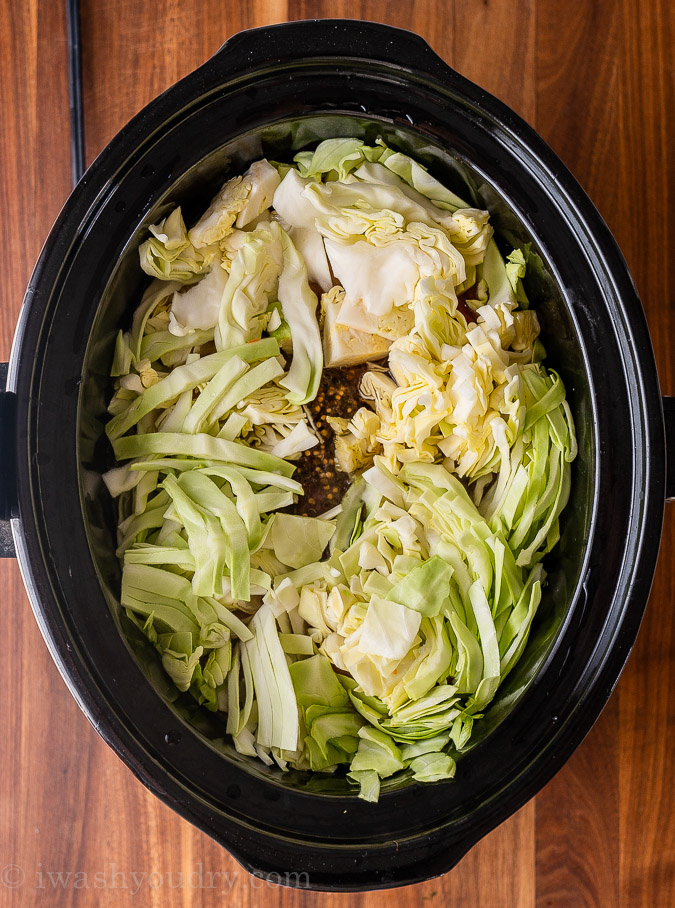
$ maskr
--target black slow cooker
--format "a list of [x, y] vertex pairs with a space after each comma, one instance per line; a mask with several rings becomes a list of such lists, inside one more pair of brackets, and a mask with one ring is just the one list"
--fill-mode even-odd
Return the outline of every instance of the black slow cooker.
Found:
[[[624, 260], [597, 210], [549, 147], [513, 111], [447, 67], [417, 35], [371, 23], [317, 20], [259, 29], [234, 36], [213, 58], [150, 104], [117, 135], [79, 182], [49, 235], [25, 296], [1, 400], [1, 507], [40, 629], [69, 688], [96, 729], [151, 791], [227, 848], [245, 867], [273, 880], [319, 889], [352, 890], [408, 884], [448, 871], [481, 838], [534, 795], [578, 746], [604, 706], [633, 645], [650, 588], [660, 541], [664, 503], [674, 484], [673, 399], [665, 400], [671, 472], [667, 489], [664, 414], [645, 317]], [[455, 781], [423, 785], [404, 777], [386, 781], [378, 805], [360, 802], [344, 779], [269, 769], [235, 753], [211, 720], [172, 704], [155, 661], [119, 613], [119, 569], [114, 556], [114, 515], [99, 475], [112, 463], [103, 428], [114, 337], [144, 288], [136, 250], [146, 227], [179, 201], [188, 221], [200, 213], [222, 181], [264, 154], [281, 160], [327, 136], [377, 137], [418, 159], [460, 195], [491, 211], [497, 238], [505, 247], [532, 244], [526, 289], [538, 308], [549, 361], [564, 378], [581, 448], [574, 466], [572, 497], [561, 521], [561, 542], [546, 562], [549, 583], [524, 657], [506, 681], [459, 762]], [[3, 547], [13, 546], [4, 521]]]

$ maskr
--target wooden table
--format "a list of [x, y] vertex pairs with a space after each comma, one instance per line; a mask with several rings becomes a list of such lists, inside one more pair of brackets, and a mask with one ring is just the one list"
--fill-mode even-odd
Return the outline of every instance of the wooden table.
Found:
[[[673, 677], [675, 506], [668, 508], [660, 560], [652, 595], [633, 655], [603, 715], [578, 751], [540, 794], [482, 842], [449, 875], [423, 885], [363, 896], [322, 895], [277, 889], [252, 880], [227, 853], [149, 794], [90, 727], [61, 680], [41, 639], [14, 561], [0, 564], [1, 701], [0, 905], [100, 906], [329, 905], [462, 905], [466, 908], [576, 908], [582, 906], [666, 908], [675, 904], [674, 686]], [[243, 28], [289, 19], [328, 16], [364, 17], [419, 31], [454, 68], [503, 99], [538, 129], [580, 180], [611, 227], [630, 265], [648, 315], [664, 393], [675, 394], [674, 314], [675, 258], [673, 250], [675, 187], [671, 146], [675, 100], [672, 63], [675, 5], [664, 0], [360, 0], [83, 0], [82, 18], [86, 151], [90, 161], [129, 118], [160, 91], [204, 61], [229, 35]], [[2, 256], [0, 358], [6, 360], [24, 288], [41, 244], [70, 189], [70, 163], [65, 4], [56, 0], [3, 0], [0, 22], [0, 232]]]

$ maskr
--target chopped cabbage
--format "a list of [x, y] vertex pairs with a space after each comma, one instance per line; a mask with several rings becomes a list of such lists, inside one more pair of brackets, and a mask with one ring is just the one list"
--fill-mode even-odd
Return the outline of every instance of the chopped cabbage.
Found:
[[233, 232], [233, 225], [239, 228], [245, 227], [271, 205], [274, 193], [280, 181], [277, 171], [265, 159], [253, 163], [244, 176], [237, 176], [227, 181], [212, 201], [206, 212], [189, 232], [189, 240], [197, 250], [220, 242]]
[[[561, 377], [545, 365], [539, 322], [524, 288], [530, 248], [499, 251], [487, 210], [469, 205], [413, 159], [383, 144], [345, 136], [297, 153], [292, 164], [261, 161], [226, 181], [203, 216], [188, 230], [178, 207], [151, 228], [139, 251], [142, 269], [152, 277], [128, 328], [115, 336], [107, 435], [118, 463], [102, 477], [118, 511], [117, 554], [122, 564], [120, 604], [134, 630], [152, 646], [181, 709], [220, 712], [237, 752], [284, 770], [343, 773], [361, 799], [377, 802], [382, 780], [405, 770], [420, 784], [453, 779], [474, 729], [525, 650], [546, 579], [543, 559], [560, 538], [559, 519], [571, 493], [571, 463], [577, 452], [573, 420]], [[341, 503], [330, 500], [320, 518], [297, 512], [305, 463], [293, 464], [312, 448], [327, 454], [326, 424], [334, 433], [334, 464], [351, 482]], [[366, 363], [348, 410], [337, 415], [318, 395], [324, 369]]]
[[284, 318], [290, 329], [293, 354], [292, 363], [287, 375], [279, 383], [288, 390], [288, 400], [297, 405], [303, 405], [315, 398], [320, 380], [323, 366], [323, 353], [316, 313], [318, 302], [317, 297], [309, 287], [306, 267], [289, 236], [280, 228], [283, 257], [283, 266], [278, 284], [278, 295]]
[[178, 336], [187, 329], [205, 329], [214, 328], [218, 322], [221, 302], [228, 278], [227, 273], [219, 264], [215, 264], [209, 273], [196, 285], [182, 293], [174, 293], [172, 301], [171, 310], [174, 320], [169, 326], [169, 331]]
[[232, 262], [227, 282], [222, 295], [215, 333], [215, 343], [218, 350], [222, 350], [257, 339], [261, 336], [264, 326], [262, 318], [277, 291], [283, 256], [279, 224], [262, 224], [246, 236]]
[[205, 244], [199, 249], [195, 248], [187, 234], [180, 207], [178, 207], [162, 221], [149, 227], [152, 237], [143, 243], [139, 250], [141, 267], [149, 275], [167, 281], [177, 281], [181, 283], [193, 283], [202, 274], [209, 269], [217, 254], [217, 250]]

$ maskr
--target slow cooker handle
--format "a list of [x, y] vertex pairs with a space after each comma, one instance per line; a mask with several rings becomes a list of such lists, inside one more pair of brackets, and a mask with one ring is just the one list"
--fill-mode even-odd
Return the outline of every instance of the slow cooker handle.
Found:
[[675, 501], [675, 397], [666, 395], [663, 399], [663, 405], [666, 445], [666, 501]]
[[14, 407], [15, 395], [5, 390], [6, 384], [8, 365], [0, 362], [0, 557], [15, 557], [15, 550], [10, 521], [15, 495], [15, 480], [13, 458], [13, 437]]
[[296, 59], [308, 51], [313, 58], [324, 54], [328, 57], [362, 58], [389, 63], [401, 68], [420, 70], [447, 80], [450, 73], [459, 80], [465, 81], [440, 58], [421, 36], [407, 30], [379, 23], [347, 19], [311, 19], [245, 30], [228, 39], [205, 65], [226, 65], [229, 71], [245, 70], [253, 65], [257, 67], [262, 59], [271, 65], [287, 59]]

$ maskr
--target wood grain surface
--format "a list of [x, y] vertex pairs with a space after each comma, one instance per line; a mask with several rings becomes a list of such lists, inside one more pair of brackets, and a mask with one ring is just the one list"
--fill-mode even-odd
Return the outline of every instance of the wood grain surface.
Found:
[[[441, 879], [401, 890], [346, 896], [284, 890], [252, 879], [219, 847], [150, 795], [94, 732], [67, 691], [42, 642], [14, 561], [0, 563], [0, 638], [4, 641], [0, 672], [0, 906], [252, 906], [383, 906], [461, 905], [465, 908], [616, 908], [668, 908], [675, 905], [675, 690], [673, 685], [675, 612], [675, 506], [668, 507], [660, 560], [646, 616], [633, 653], [608, 706], [582, 746], [540, 794], [472, 850], [456, 869]], [[91, 160], [133, 114], [162, 90], [205, 60], [227, 37], [240, 29], [290, 19], [330, 16], [378, 20], [419, 31], [449, 64], [505, 101], [535, 126], [579, 179], [611, 227], [632, 270], [648, 316], [664, 393], [674, 394], [675, 191], [672, 146], [675, 94], [673, 70], [674, 3], [663, 0], [308, 0], [82, 0], [82, 29], [87, 160]], [[70, 188], [70, 165], [65, 4], [57, 0], [0, 0], [0, 359], [6, 361], [23, 290], [42, 243]]]

